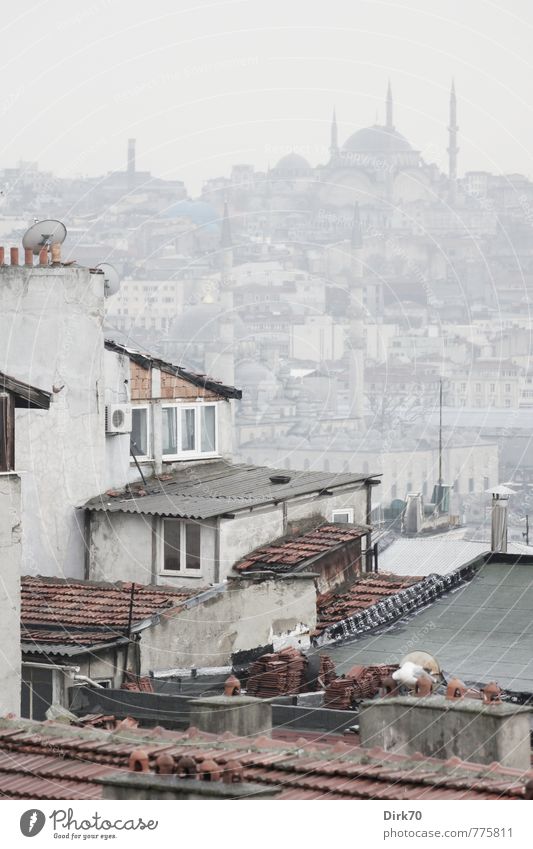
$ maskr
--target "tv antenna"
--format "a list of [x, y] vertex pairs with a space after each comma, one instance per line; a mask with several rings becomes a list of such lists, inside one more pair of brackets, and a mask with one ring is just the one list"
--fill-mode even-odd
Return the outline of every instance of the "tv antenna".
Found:
[[52, 244], [62, 244], [65, 240], [67, 233], [66, 227], [61, 221], [55, 220], [43, 220], [35, 223], [25, 232], [22, 242], [24, 248], [32, 250], [34, 255], [38, 255], [43, 248], [49, 249]]
[[118, 292], [120, 285], [120, 277], [116, 268], [110, 263], [102, 262], [95, 267], [104, 273], [104, 296], [108, 297]]

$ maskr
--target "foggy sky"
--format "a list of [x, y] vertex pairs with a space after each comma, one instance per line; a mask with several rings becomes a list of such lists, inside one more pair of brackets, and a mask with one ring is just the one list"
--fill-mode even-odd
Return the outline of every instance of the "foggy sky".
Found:
[[264, 169], [293, 148], [307, 157], [313, 165], [326, 160], [332, 107], [336, 104], [341, 144], [353, 130], [384, 120], [384, 101], [387, 79], [391, 78], [395, 104], [394, 124], [427, 159], [446, 167], [448, 93], [453, 75], [458, 93], [459, 172], [475, 169], [532, 174], [533, 104], [532, 77], [533, 4], [525, 0], [506, 0], [504, 8], [489, 0], [302, 0], [88, 0], [22, 0], [4, 7], [0, 25], [2, 85], [0, 96], [0, 167], [14, 166], [20, 159], [36, 161], [61, 175], [94, 175], [125, 167], [127, 137], [137, 137], [138, 167], [168, 178], [183, 179], [192, 193], [198, 192], [204, 179], [229, 172], [231, 164], [246, 162]]

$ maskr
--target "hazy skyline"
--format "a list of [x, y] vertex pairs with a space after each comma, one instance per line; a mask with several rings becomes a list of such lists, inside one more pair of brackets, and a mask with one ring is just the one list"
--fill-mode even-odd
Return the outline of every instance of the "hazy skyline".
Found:
[[82, 3], [63, 0], [24, 1], [4, 13], [2, 71], [4, 84], [0, 102], [4, 131], [0, 148], [0, 167], [14, 166], [20, 160], [37, 160], [41, 168], [66, 176], [100, 174], [125, 167], [127, 137], [137, 137], [137, 167], [159, 176], [184, 180], [191, 193], [197, 193], [206, 178], [228, 173], [232, 164], [246, 162], [263, 169], [293, 148], [315, 165], [327, 158], [332, 107], [336, 106], [341, 144], [353, 130], [384, 120], [384, 97], [389, 76], [393, 87], [396, 127], [426, 159], [446, 168], [449, 83], [454, 76], [458, 95], [459, 173], [474, 169], [533, 174], [529, 141], [533, 134], [530, 45], [533, 28], [533, 8], [524, 0], [511, 0], [504, 10], [488, 0], [464, 2], [357, 0], [294, 2], [243, 0], [196, 3], [162, 0], [147, 4], [106, 0]]

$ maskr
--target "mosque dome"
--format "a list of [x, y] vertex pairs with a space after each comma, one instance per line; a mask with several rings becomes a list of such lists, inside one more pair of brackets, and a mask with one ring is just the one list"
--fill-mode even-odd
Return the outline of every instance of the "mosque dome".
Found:
[[406, 138], [393, 128], [377, 125], [358, 130], [349, 137], [343, 146], [343, 150], [352, 153], [356, 153], [365, 154], [373, 156], [412, 151], [412, 148]]
[[281, 158], [275, 166], [275, 170], [281, 172], [288, 172], [292, 173], [307, 172], [311, 170], [312, 168], [310, 164], [304, 157], [297, 153], [291, 152]]
[[[219, 323], [223, 310], [222, 305], [218, 302], [211, 303], [207, 302], [202, 303], [186, 308], [182, 314], [176, 316], [169, 329], [168, 337], [178, 343], [199, 344], [212, 343], [217, 339], [219, 331]], [[240, 317], [234, 313], [233, 320], [234, 335], [236, 339], [244, 339], [247, 333], [246, 328]]]
[[277, 379], [273, 372], [265, 365], [258, 361], [254, 360], [247, 360], [238, 364], [235, 369], [236, 377], [241, 384], [248, 386], [252, 386], [262, 384], [277, 387], [278, 383]]

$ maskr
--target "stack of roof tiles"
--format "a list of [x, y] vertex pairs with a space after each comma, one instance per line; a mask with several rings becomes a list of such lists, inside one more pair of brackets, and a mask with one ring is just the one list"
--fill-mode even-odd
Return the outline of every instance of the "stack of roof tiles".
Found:
[[101, 799], [102, 787], [97, 780], [126, 770], [132, 750], [142, 748], [147, 754], [150, 768], [154, 770], [156, 758], [163, 753], [177, 761], [181, 757], [191, 757], [197, 764], [208, 759], [222, 766], [237, 761], [243, 766], [243, 780], [279, 788], [279, 800], [322, 800], [363, 799], [388, 800], [477, 800], [530, 799], [533, 794], [533, 773], [503, 767], [497, 763], [487, 767], [453, 758], [447, 761], [416, 755], [410, 756], [389, 753], [379, 749], [366, 749], [340, 741], [333, 746], [298, 737], [292, 740], [275, 740], [263, 736], [242, 738], [226, 734], [220, 737], [190, 728], [186, 733], [159, 729], [130, 728], [112, 732], [96, 729], [66, 727], [58, 723], [0, 720], [0, 797], [37, 800], [54, 799]]
[[336, 669], [334, 661], [327, 655], [321, 653], [320, 657], [319, 678], [325, 688], [336, 679]]
[[373, 698], [379, 691], [383, 678], [388, 676], [399, 667], [387, 665], [374, 665], [372, 666], [354, 666], [346, 675], [336, 679], [326, 687], [324, 703], [328, 708], [340, 710], [349, 710], [356, 701]]
[[265, 570], [277, 572], [289, 572], [341, 545], [360, 539], [365, 531], [345, 524], [324, 524], [317, 528], [304, 534], [286, 538], [267, 546], [257, 549], [249, 554], [239, 563], [234, 567], [238, 571], [245, 572]]
[[288, 647], [277, 653], [265, 654], [251, 665], [247, 686], [247, 693], [258, 698], [269, 698], [280, 695], [293, 694], [300, 692], [305, 686], [305, 678], [306, 658], [296, 649]]
[[372, 606], [420, 581], [420, 577], [401, 577], [379, 573], [373, 573], [363, 576], [346, 592], [340, 594], [330, 591], [319, 596], [317, 600], [317, 623], [315, 635], [319, 635], [329, 627], [363, 610]]

